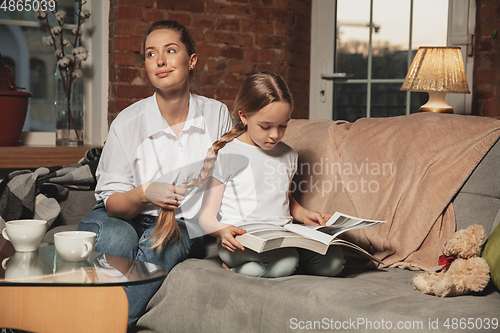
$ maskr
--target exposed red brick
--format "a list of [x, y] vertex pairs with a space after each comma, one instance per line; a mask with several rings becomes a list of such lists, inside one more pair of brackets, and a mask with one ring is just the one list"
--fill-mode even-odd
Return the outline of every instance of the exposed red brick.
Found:
[[240, 30], [240, 20], [238, 19], [218, 19], [216, 23], [216, 29], [219, 30], [226, 30], [235, 32], [239, 32]]
[[262, 47], [263, 48], [286, 48], [287, 44], [287, 38], [284, 36], [269, 36], [264, 35], [260, 36], [256, 36], [256, 43]]
[[118, 3], [121, 5], [128, 5], [132, 6], [150, 8], [154, 6], [154, 4], [155, 0], [139, 0], [141, 1], [133, 0], [122, 0], [118, 1], [115, 1], [113, 2]]
[[144, 12], [144, 21], [148, 23], [151, 23], [166, 19], [165, 18], [165, 14], [163, 11], [154, 9], [152, 9]]
[[255, 10], [255, 18], [261, 20], [266, 20], [268, 21], [275, 20], [283, 22], [286, 22], [288, 18], [288, 10], [286, 9], [278, 9], [266, 7], [257, 7]]
[[238, 88], [242, 85], [244, 81], [246, 76], [242, 75], [239, 75], [229, 74], [225, 76], [224, 81], [228, 86], [234, 87], [238, 87]]
[[124, 81], [124, 84], [118, 85], [116, 87], [116, 97], [118, 101], [118, 99], [127, 98], [145, 98], [151, 95], [152, 94], [152, 90], [150, 86], [133, 86]]
[[138, 21], [142, 21], [142, 8], [135, 7], [131, 6], [123, 6], [121, 5], [116, 7], [116, 19], [119, 20]]
[[212, 44], [200, 43], [196, 43], [196, 49], [198, 57], [198, 58], [203, 57], [218, 57], [220, 54], [220, 47], [216, 46]]
[[189, 27], [191, 24], [192, 19], [191, 15], [186, 13], [168, 12], [167, 18], [170, 20], [174, 20], [179, 21], [179, 22], [187, 27]]
[[221, 51], [221, 55], [226, 58], [233, 59], [243, 59], [243, 52], [242, 48], [232, 47], [224, 47]]
[[216, 21], [216, 17], [213, 15], [199, 14], [195, 14], [193, 18], [193, 25], [199, 28], [213, 29], [215, 27]]
[[215, 98], [220, 99], [234, 99], [236, 96], [238, 92], [238, 88], [219, 87], [215, 89]]
[[239, 34], [223, 32], [213, 31], [207, 31], [204, 37], [204, 41], [214, 43], [221, 43], [230, 45], [245, 46], [249, 46], [253, 44], [253, 37], [245, 34]]
[[185, 11], [193, 13], [203, 13], [205, 6], [205, 1], [199, 0], [157, 0], [157, 5], [156, 3], [158, 9], [174, 10], [179, 11]]
[[115, 46], [115, 51], [125, 51], [140, 52], [142, 48], [142, 38], [138, 37], [116, 37], [114, 38]]
[[249, 74], [253, 72], [255, 70], [256, 66], [257, 65], [252, 62], [248, 61], [240, 61], [232, 63], [231, 63], [227, 65], [227, 69], [229, 73]]
[[232, 15], [240, 17], [254, 17], [254, 8], [250, 6], [241, 5], [235, 4], [227, 4], [216, 2], [207, 2], [207, 12], [214, 14], [225, 15]]
[[254, 20], [255, 23], [251, 26], [250, 31], [255, 33], [262, 34], [269, 34], [267, 35], [275, 34], [275, 30], [273, 25], [271, 22], [263, 21], [259, 21], [255, 22]]

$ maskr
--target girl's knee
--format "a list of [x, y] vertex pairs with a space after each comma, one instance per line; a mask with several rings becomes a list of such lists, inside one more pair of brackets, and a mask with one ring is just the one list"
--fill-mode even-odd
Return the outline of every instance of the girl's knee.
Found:
[[314, 275], [333, 277], [339, 275], [343, 270], [345, 261], [343, 255], [342, 250], [340, 246], [330, 246], [330, 247], [325, 255], [321, 255], [317, 253], [311, 251], [303, 250], [300, 267], [301, 266], [302, 273]]
[[262, 276], [274, 278], [288, 276], [292, 275], [296, 270], [299, 264], [299, 256], [297, 251], [293, 248], [283, 248], [267, 252], [267, 268]]

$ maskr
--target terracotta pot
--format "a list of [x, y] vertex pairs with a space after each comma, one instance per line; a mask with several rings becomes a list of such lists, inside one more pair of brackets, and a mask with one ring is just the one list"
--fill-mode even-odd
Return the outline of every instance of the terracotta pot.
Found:
[[14, 146], [20, 144], [20, 136], [25, 120], [27, 112], [29, 97], [31, 97], [33, 93], [18, 91], [0, 91], [0, 146]]

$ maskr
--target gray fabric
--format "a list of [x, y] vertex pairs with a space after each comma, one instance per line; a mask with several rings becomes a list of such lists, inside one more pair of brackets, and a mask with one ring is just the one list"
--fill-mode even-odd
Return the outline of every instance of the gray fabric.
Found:
[[461, 192], [456, 197], [453, 202], [453, 206], [456, 220], [456, 229], [459, 230], [463, 229], [472, 224], [479, 224], [483, 226], [487, 236], [489, 236], [493, 230], [493, 225], [500, 209], [500, 199], [481, 195]]
[[494, 145], [481, 161], [469, 177], [453, 201], [453, 207], [455, 212], [456, 226], [457, 230], [464, 229], [468, 226], [474, 223], [479, 224], [483, 226], [487, 235], [490, 235], [494, 228], [498, 223], [497, 216], [500, 210], [500, 140]]
[[[411, 279], [417, 273], [394, 268], [356, 273], [358, 266], [354, 266], [346, 277], [332, 278], [300, 275], [274, 279], [268, 279], [249, 277], [222, 270], [220, 261], [213, 259], [189, 259], [174, 268], [148, 306], [146, 314], [138, 321], [137, 332], [280, 332], [298, 331], [291, 328], [291, 318], [304, 321], [321, 321], [326, 318], [336, 321], [357, 321], [359, 317], [374, 322], [384, 320], [396, 325], [398, 321], [423, 322], [423, 328], [415, 331], [422, 332], [436, 331], [429, 329], [429, 318], [433, 321], [439, 318], [440, 326], [448, 318], [498, 318], [498, 310], [500, 306], [500, 294], [496, 292], [485, 292], [483, 297], [469, 296], [442, 298], [421, 294], [413, 289]], [[375, 330], [360, 326], [355, 329], [344, 330], [351, 332], [370, 332]]]

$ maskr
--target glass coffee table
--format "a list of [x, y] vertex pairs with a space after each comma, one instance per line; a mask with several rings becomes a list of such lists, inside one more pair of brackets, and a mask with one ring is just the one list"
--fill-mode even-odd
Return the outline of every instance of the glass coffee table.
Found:
[[63, 332], [127, 332], [128, 302], [123, 286], [147, 283], [165, 278], [167, 274], [166, 269], [153, 264], [97, 252], [93, 252], [87, 260], [78, 262], [64, 262], [57, 253], [53, 244], [40, 246], [36, 252], [16, 252], [8, 258], [0, 257], [0, 327], [18, 329], [39, 333], [48, 332], [52, 333]]

